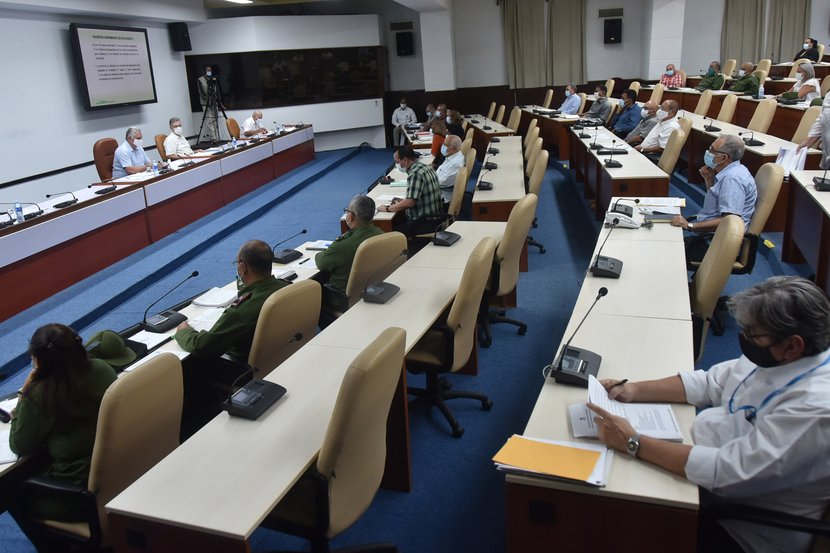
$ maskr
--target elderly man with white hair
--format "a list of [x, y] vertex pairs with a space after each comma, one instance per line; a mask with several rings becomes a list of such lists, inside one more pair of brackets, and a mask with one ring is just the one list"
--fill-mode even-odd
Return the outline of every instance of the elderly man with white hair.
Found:
[[452, 198], [457, 174], [460, 168], [465, 166], [465, 159], [461, 149], [462, 143], [461, 138], [455, 135], [448, 135], [445, 140], [441, 148], [441, 152], [444, 157], [443, 163], [438, 167], [436, 171], [439, 181], [442, 199], [446, 208]]
[[134, 127], [129, 127], [126, 132], [125, 137], [125, 141], [115, 150], [113, 162], [112, 178], [115, 179], [142, 172], [148, 168], [152, 167], [152, 163], [143, 149], [143, 137], [141, 129]]
[[194, 152], [184, 134], [181, 120], [177, 117], [172, 117], [169, 121], [169, 125], [171, 132], [165, 139], [163, 145], [167, 159], [178, 159], [185, 158], [193, 154]]
[[240, 133], [242, 138], [247, 138], [262, 134], [267, 134], [267, 129], [262, 124], [263, 114], [259, 109], [253, 112], [251, 117], [247, 118], [244, 122]]

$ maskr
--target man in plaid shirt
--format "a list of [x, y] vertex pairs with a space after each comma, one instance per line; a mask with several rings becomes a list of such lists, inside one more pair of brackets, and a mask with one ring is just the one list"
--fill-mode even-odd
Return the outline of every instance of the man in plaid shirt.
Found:
[[378, 205], [378, 212], [393, 212], [405, 211], [406, 219], [405, 223], [395, 225], [395, 230], [399, 230], [410, 237], [420, 234], [433, 232], [442, 219], [442, 201], [439, 182], [436, 172], [429, 166], [424, 164], [417, 160], [417, 155], [411, 146], [406, 145], [398, 148], [393, 156], [398, 170], [407, 173], [407, 187], [404, 199], [397, 198], [388, 205]]
[[665, 73], [661, 75], [660, 82], [662, 84], [666, 87], [683, 87], [683, 82], [682, 75], [676, 70], [674, 64], [667, 64]]

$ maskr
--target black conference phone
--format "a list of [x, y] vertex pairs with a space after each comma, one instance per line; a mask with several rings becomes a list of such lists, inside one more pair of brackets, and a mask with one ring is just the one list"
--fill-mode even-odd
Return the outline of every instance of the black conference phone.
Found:
[[226, 411], [232, 416], [237, 416], [253, 420], [257, 419], [286, 393], [286, 389], [278, 384], [258, 379], [254, 379], [231, 395], [222, 405], [222, 409]]

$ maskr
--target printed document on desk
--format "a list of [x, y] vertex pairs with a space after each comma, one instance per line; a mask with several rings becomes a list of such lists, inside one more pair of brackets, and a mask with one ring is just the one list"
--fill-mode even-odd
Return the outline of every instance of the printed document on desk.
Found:
[[513, 435], [492, 459], [500, 471], [573, 481], [600, 487], [606, 486], [612, 455], [605, 446], [592, 444], [556, 441]]
[[226, 307], [233, 303], [237, 298], [237, 294], [236, 290], [231, 290], [221, 289], [217, 287], [213, 287], [202, 295], [194, 299], [192, 303], [197, 306], [206, 307]]
[[[682, 441], [683, 437], [673, 410], [670, 404], [646, 403], [623, 403], [609, 398], [608, 393], [599, 381], [590, 374], [588, 389], [589, 401], [614, 415], [626, 418], [632, 425], [637, 432], [650, 437], [671, 441]], [[588, 409], [585, 404], [574, 404], [569, 407], [572, 429], [575, 437], [597, 437], [597, 430], [593, 421], [594, 413]]]
[[10, 428], [0, 431], [0, 464], [12, 463], [18, 461], [18, 456], [11, 451], [9, 443], [10, 432]]

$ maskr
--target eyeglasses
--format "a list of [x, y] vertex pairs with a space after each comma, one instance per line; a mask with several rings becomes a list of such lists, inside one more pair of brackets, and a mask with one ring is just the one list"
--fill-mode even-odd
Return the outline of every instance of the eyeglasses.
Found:
[[725, 152], [713, 149], [714, 148], [710, 147], [709, 146], [708, 151], [714, 155], [727, 155]]
[[741, 329], [740, 333], [745, 339], [750, 340], [754, 342], [761, 338], [768, 337], [775, 338], [775, 335], [770, 333], [759, 333], [755, 334], [745, 329]]
[[350, 214], [355, 215], [355, 212], [347, 208], [345, 208], [343, 209], [344, 213], [352, 213]]
[[243, 263], [243, 261], [238, 259], [235, 260], [230, 262], [234, 267], [238, 265], [239, 263]]

